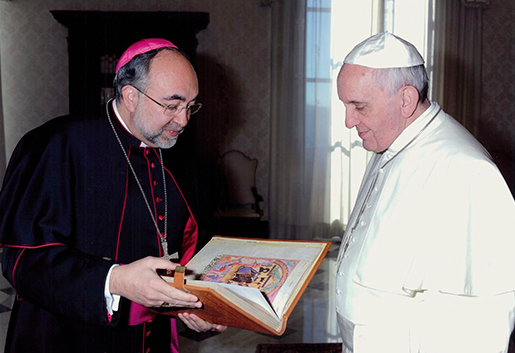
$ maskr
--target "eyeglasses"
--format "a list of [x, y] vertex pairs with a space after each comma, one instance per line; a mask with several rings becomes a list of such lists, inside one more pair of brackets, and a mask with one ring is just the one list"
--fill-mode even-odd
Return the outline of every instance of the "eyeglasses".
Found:
[[201, 102], [189, 105], [173, 104], [167, 105], [159, 102], [145, 93], [137, 87], [133, 86], [137, 90], [148, 98], [155, 103], [164, 108], [164, 115], [170, 116], [174, 116], [180, 114], [186, 108], [188, 115], [192, 115], [198, 112], [202, 106]]

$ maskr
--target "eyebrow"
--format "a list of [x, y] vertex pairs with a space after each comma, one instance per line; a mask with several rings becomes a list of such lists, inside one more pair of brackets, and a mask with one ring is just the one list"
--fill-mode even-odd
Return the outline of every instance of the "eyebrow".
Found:
[[346, 104], [352, 104], [357, 105], [362, 104], [366, 104], [365, 102], [352, 100], [353, 101], [346, 102]]
[[[178, 94], [174, 94], [171, 96], [164, 99], [169, 100], [179, 100], [183, 102], [187, 101], [185, 97]], [[193, 100], [191, 101], [196, 101], [198, 98], [198, 94]]]

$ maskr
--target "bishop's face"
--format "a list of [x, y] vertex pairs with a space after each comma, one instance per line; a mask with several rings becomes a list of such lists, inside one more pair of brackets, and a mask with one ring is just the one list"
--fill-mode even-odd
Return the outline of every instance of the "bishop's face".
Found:
[[179, 52], [164, 50], [155, 56], [150, 66], [148, 78], [148, 87], [145, 93], [150, 97], [139, 92], [139, 99], [134, 111], [132, 119], [135, 135], [148, 145], [153, 147], [170, 148], [174, 146], [179, 136], [184, 130], [189, 121], [190, 116], [187, 109], [183, 109], [178, 114], [170, 116], [165, 114], [165, 108], [153, 101], [149, 97], [164, 105], [181, 105], [188, 106], [195, 103], [198, 95], [198, 86], [197, 77], [191, 65]]
[[[173, 147], [176, 143], [179, 135], [183, 132], [186, 124], [182, 125], [176, 122], [177, 117], [170, 121], [165, 125], [161, 127], [157, 127], [149, 121], [149, 115], [147, 111], [141, 108], [141, 105], [136, 107], [133, 118], [134, 124], [139, 133], [143, 138], [145, 143], [150, 146], [163, 148], [166, 149]], [[186, 114], [186, 110], [180, 114]]]
[[373, 74], [373, 69], [357, 65], [349, 64], [345, 64], [340, 71], [337, 82], [339, 99], [344, 103], [346, 110], [346, 117], [345, 121], [346, 127], [350, 129], [355, 127], [359, 136], [363, 141], [363, 147], [367, 150], [375, 152], [381, 152], [387, 149], [403, 131], [406, 126], [406, 119], [403, 119], [400, 110], [399, 99], [398, 94], [391, 94], [386, 90], [377, 85], [375, 78]]

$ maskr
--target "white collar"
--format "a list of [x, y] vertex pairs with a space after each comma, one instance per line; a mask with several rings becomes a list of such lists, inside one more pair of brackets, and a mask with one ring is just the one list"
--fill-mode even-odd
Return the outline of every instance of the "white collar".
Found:
[[[120, 123], [131, 135], [135, 136], [128, 127], [124, 121], [121, 117], [117, 108], [116, 100], [113, 100], [112, 103], [114, 113]], [[149, 147], [148, 145], [141, 141], [140, 147], [144, 148]]]
[[440, 108], [438, 104], [432, 101], [431, 104], [416, 120], [403, 130], [399, 136], [395, 140], [387, 150], [388, 151], [393, 153], [397, 153], [419, 133], [428, 124], [429, 120], [433, 118]]

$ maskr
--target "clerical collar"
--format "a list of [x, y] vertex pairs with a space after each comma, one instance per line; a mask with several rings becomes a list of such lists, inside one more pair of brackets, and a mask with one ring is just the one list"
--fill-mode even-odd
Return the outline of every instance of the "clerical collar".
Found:
[[[115, 114], [115, 115], [120, 123], [129, 133], [135, 137], [135, 136], [128, 127], [122, 118], [118, 111], [117, 107], [116, 100], [113, 100], [112, 103], [113, 110]], [[144, 143], [145, 142], [140, 141], [140, 146], [141, 148], [150, 147]]]
[[407, 127], [401, 133], [387, 150], [388, 152], [397, 153], [418, 134], [424, 129], [431, 119], [433, 119], [435, 115], [440, 109], [439, 105], [435, 102], [431, 102], [430, 106], [411, 124]]

